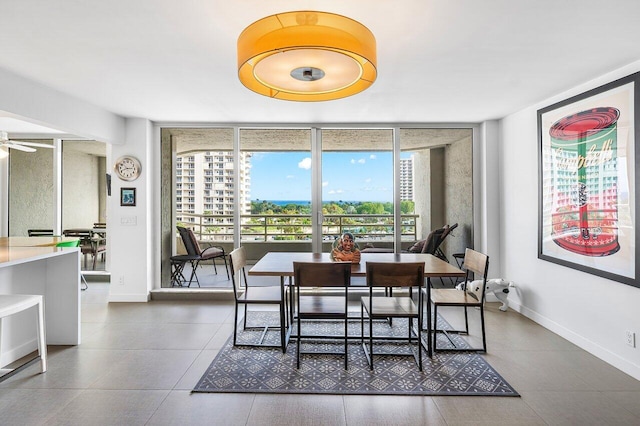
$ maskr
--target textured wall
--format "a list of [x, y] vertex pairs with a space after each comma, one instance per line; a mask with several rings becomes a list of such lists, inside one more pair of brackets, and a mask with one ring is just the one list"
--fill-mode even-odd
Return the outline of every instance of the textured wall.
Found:
[[9, 236], [27, 236], [27, 229], [54, 229], [54, 187], [53, 164], [53, 150], [44, 148], [32, 153], [26, 153], [14, 149], [10, 150], [9, 167]]
[[422, 149], [414, 152], [414, 189], [415, 211], [419, 216], [417, 219], [416, 224], [417, 240], [426, 238], [431, 229], [431, 186], [430, 161], [431, 149]]
[[452, 253], [463, 253], [466, 247], [473, 248], [473, 208], [472, 139], [468, 138], [448, 145], [445, 149], [445, 168], [444, 172], [445, 178], [444, 202], [446, 207], [446, 222], [450, 224], [459, 223], [458, 228], [452, 232], [454, 237], [450, 236], [446, 238], [443, 249], [449, 260], [453, 263]]
[[100, 158], [93, 155], [80, 152], [63, 150], [62, 163], [62, 229], [75, 228], [92, 228], [94, 223], [100, 221], [100, 192], [106, 192], [106, 188], [100, 185], [100, 180], [98, 175]]
[[445, 148], [432, 148], [430, 156], [430, 166], [429, 170], [431, 177], [431, 203], [430, 208], [431, 210], [429, 230], [425, 230], [427, 235], [430, 230], [440, 228], [449, 223], [447, 219], [447, 206], [445, 194], [449, 185], [445, 175], [446, 163]]

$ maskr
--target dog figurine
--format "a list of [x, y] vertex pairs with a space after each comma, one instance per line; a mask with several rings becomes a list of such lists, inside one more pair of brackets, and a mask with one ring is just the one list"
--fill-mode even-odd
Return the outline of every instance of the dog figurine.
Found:
[[[507, 311], [508, 307], [508, 296], [510, 287], [515, 287], [515, 285], [512, 281], [508, 281], [498, 278], [496, 279], [488, 279], [486, 287], [485, 292], [492, 292], [495, 296], [502, 304], [498, 310]], [[473, 288], [482, 284], [482, 280], [475, 280], [468, 284]], [[461, 283], [456, 286], [457, 289], [462, 290], [465, 283]]]

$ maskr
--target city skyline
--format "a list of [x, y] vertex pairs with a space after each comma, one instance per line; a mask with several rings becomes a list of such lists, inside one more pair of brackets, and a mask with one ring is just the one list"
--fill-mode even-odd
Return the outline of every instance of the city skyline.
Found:
[[[322, 198], [324, 202], [335, 201], [362, 201], [389, 202], [393, 201], [393, 165], [391, 152], [377, 152], [360, 151], [356, 152], [323, 152], [322, 177]], [[251, 200], [286, 201], [306, 201], [311, 199], [311, 158], [309, 152], [255, 152], [251, 158]]]

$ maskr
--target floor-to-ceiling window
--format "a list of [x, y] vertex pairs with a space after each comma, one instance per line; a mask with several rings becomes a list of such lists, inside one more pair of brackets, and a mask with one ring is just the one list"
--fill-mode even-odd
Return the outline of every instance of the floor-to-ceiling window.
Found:
[[311, 129], [245, 129], [239, 130], [240, 159], [244, 159], [241, 165], [241, 172], [245, 179], [247, 191], [250, 195], [249, 209], [244, 210], [241, 217], [240, 243], [246, 246], [248, 257], [252, 259], [259, 258], [268, 251], [310, 251], [312, 230], [311, 203], [312, 180], [311, 175]]
[[[259, 259], [267, 251], [327, 251], [336, 237], [345, 231], [352, 232], [361, 248], [370, 246], [403, 250], [433, 230], [446, 224], [458, 223], [459, 227], [453, 237], [455, 241], [447, 250], [450, 255], [472, 245], [473, 216], [472, 163], [472, 129], [396, 128], [323, 127], [229, 128], [183, 128], [163, 129], [163, 164], [170, 164], [174, 172], [171, 191], [174, 211], [162, 215], [168, 222], [184, 224], [193, 228], [201, 241], [224, 246], [227, 252], [240, 245], [246, 246], [250, 261]], [[163, 253], [175, 253], [175, 248], [164, 246]], [[163, 232], [171, 233], [172, 225], [163, 225]], [[163, 270], [163, 277], [168, 277], [168, 270]]]
[[323, 129], [321, 135], [322, 159], [322, 234], [325, 241], [323, 250], [329, 250], [329, 243], [343, 233], [348, 232], [353, 234], [357, 243], [362, 248], [368, 245], [392, 247], [394, 238], [393, 129], [352, 129]]

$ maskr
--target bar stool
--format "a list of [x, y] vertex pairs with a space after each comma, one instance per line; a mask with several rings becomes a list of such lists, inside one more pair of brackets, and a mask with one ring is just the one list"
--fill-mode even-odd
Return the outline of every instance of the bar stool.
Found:
[[1, 330], [1, 322], [3, 318], [26, 310], [37, 305], [37, 315], [38, 319], [37, 324], [38, 356], [13, 369], [9, 372], [0, 377], [0, 382], [5, 380], [21, 371], [40, 359], [41, 369], [42, 373], [46, 372], [47, 366], [47, 352], [45, 332], [46, 333], [44, 318], [44, 301], [42, 295], [18, 295], [20, 294], [10, 295], [2, 294], [0, 297], [0, 332]]

